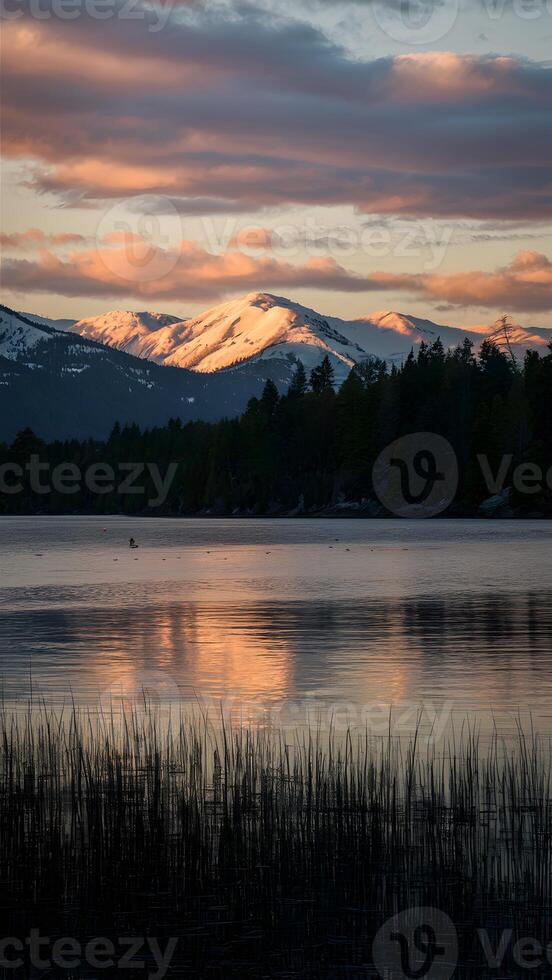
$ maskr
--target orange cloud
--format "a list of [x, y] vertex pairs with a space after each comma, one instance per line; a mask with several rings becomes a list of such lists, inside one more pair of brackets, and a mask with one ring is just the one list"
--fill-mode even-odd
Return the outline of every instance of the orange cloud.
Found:
[[552, 310], [552, 263], [546, 255], [535, 251], [522, 251], [517, 254], [509, 265], [498, 269], [494, 272], [472, 272], [443, 275], [430, 275], [421, 277], [421, 287], [423, 294], [432, 299], [440, 299], [452, 304], [507, 309], [519, 311], [545, 311]]
[[[459, 306], [524, 312], [552, 310], [552, 262], [545, 254], [534, 251], [520, 251], [508, 265], [491, 272], [475, 271], [447, 274], [437, 273], [397, 274], [379, 270], [363, 276], [348, 270], [331, 258], [311, 258], [305, 263], [295, 264], [272, 257], [252, 256], [233, 250], [220, 254], [210, 253], [195, 241], [182, 240], [169, 248], [162, 248], [134, 233], [128, 235], [108, 234], [95, 248], [68, 251], [64, 258], [43, 247], [36, 259], [5, 259], [1, 268], [5, 287], [15, 291], [56, 293], [67, 296], [86, 296], [127, 297], [131, 295], [161, 299], [205, 301], [255, 289], [307, 287], [354, 293], [392, 291]], [[35, 229], [21, 235], [35, 235]]]
[[12, 250], [31, 250], [41, 248], [48, 245], [53, 246], [64, 246], [73, 244], [86, 243], [86, 237], [76, 233], [47, 234], [36, 228], [32, 228], [23, 232], [7, 233], [0, 233], [0, 246]]
[[69, 296], [126, 296], [130, 294], [169, 299], [209, 300], [229, 293], [257, 289], [260, 282], [280, 287], [307, 285], [321, 288], [360, 291], [370, 288], [369, 281], [350, 272], [331, 259], [310, 259], [300, 266], [270, 258], [255, 258], [234, 250], [220, 255], [208, 252], [196, 242], [182, 241], [171, 248], [163, 249], [133, 233], [128, 238], [109, 235], [110, 245], [103, 240], [97, 248], [70, 252], [63, 258], [46, 249], [42, 250], [36, 260], [5, 259], [1, 268], [5, 288], [27, 292], [51, 292]]

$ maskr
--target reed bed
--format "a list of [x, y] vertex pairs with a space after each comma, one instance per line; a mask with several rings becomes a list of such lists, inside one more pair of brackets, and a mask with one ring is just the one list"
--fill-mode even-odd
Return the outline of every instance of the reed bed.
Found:
[[281, 732], [180, 715], [161, 719], [155, 705], [105, 717], [48, 710], [0, 713], [0, 874], [4, 935], [27, 936], [33, 927], [50, 936], [135, 936], [180, 937], [170, 976], [227, 978], [266, 977], [372, 978], [371, 943], [382, 923], [400, 910], [416, 906], [436, 907], [451, 917], [459, 933], [459, 977], [518, 976], [506, 962], [500, 972], [485, 971], [475, 930], [486, 928], [496, 945], [506, 928], [515, 936], [551, 940], [552, 814], [550, 742], [521, 733], [505, 747], [497, 736], [482, 748], [476, 732], [467, 728], [446, 742], [370, 738], [368, 733]]

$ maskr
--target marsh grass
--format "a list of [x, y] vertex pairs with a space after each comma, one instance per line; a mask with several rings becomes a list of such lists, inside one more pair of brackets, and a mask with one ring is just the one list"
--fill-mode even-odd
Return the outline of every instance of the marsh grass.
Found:
[[180, 936], [172, 975], [195, 977], [372, 977], [371, 940], [388, 916], [411, 906], [433, 906], [449, 914], [459, 932], [460, 966], [456, 976], [515, 976], [515, 972], [484, 973], [475, 929], [487, 928], [496, 946], [504, 928], [545, 941], [551, 938], [552, 829], [550, 743], [519, 731], [506, 747], [496, 735], [483, 749], [475, 731], [467, 727], [438, 744], [414, 734], [409, 741], [309, 730], [287, 733], [177, 715], [162, 719], [155, 706], [96, 716], [75, 709], [59, 714], [50, 709], [2, 713], [0, 720], [0, 871], [3, 935], [26, 936], [33, 927], [50, 936]]

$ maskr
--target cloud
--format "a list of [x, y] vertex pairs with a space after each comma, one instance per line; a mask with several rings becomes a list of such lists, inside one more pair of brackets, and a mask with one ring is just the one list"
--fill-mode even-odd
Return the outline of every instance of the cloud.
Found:
[[38, 191], [49, 191], [68, 203], [150, 195], [175, 203], [181, 214], [249, 211], [293, 205], [353, 205], [364, 213], [541, 221], [552, 217], [550, 106], [552, 94], [552, 67], [509, 58], [434, 52], [365, 61], [353, 60], [312, 26], [263, 17], [249, 8], [237, 8], [232, 17], [178, 10], [163, 30], [151, 33], [146, 20], [37, 19], [26, 16], [3, 24], [3, 142], [6, 155], [35, 163], [30, 182]]
[[123, 243], [118, 236], [106, 236], [107, 241], [96, 249], [74, 251], [64, 258], [44, 249], [34, 261], [26, 259], [6, 259], [1, 267], [4, 287], [15, 291], [56, 293], [68, 296], [127, 296], [131, 294], [161, 299], [207, 301], [229, 294], [258, 288], [260, 281], [279, 288], [305, 286], [361, 292], [372, 288], [368, 280], [348, 271], [330, 258], [311, 258], [305, 264], [297, 265], [271, 258], [253, 258], [235, 250], [219, 255], [208, 252], [195, 242], [183, 241], [171, 249], [161, 249], [133, 233]]
[[[166, 195], [142, 195], [131, 199], [128, 203], [128, 210], [135, 214], [152, 215], [176, 215], [187, 217], [230, 214], [242, 215], [245, 209], [241, 201], [221, 198], [207, 197], [173, 197]], [[249, 207], [250, 211], [262, 211], [263, 207]]]
[[438, 302], [441, 307], [474, 307], [516, 312], [552, 312], [552, 263], [546, 255], [533, 250], [525, 250], [517, 253], [511, 263], [492, 272], [474, 270], [450, 274], [436, 273], [390, 275], [376, 274], [376, 278], [381, 282], [387, 280], [389, 288], [419, 295], [429, 301]]
[[165, 250], [133, 233], [128, 238], [119, 234], [106, 236], [96, 248], [69, 251], [64, 258], [44, 248], [35, 259], [5, 258], [2, 268], [4, 287], [16, 292], [54, 293], [70, 297], [127, 297], [131, 295], [160, 300], [207, 302], [254, 289], [314, 288], [346, 293], [399, 292], [445, 306], [469, 306], [518, 312], [552, 312], [552, 262], [545, 254], [528, 250], [519, 252], [509, 264], [492, 272], [473, 271], [448, 274], [437, 273], [401, 274], [378, 271], [363, 276], [349, 271], [332, 258], [311, 258], [305, 263], [295, 264], [272, 257], [254, 257], [235, 250], [219, 254], [209, 252], [195, 242], [184, 240]]
[[[332, 229], [319, 228], [315, 225], [282, 222], [274, 228], [251, 225], [241, 226], [229, 239], [227, 245], [242, 250], [264, 251], [293, 254], [303, 250], [312, 255], [321, 252], [336, 252], [349, 255], [363, 248], [361, 235], [355, 229], [343, 224]], [[424, 238], [424, 228], [420, 225], [418, 229], [418, 240], [427, 245], [427, 230]], [[386, 219], [378, 218], [378, 234], [386, 225]], [[415, 237], [411, 235], [409, 240], [412, 245]], [[404, 238], [404, 227], [402, 233]]]
[[280, 239], [277, 233], [273, 229], [269, 228], [254, 226], [250, 226], [239, 229], [230, 239], [228, 247], [234, 247], [240, 249], [265, 250], [270, 251], [276, 246], [280, 245]]
[[429, 298], [442, 300], [458, 306], [467, 305], [517, 311], [552, 311], [552, 263], [546, 255], [532, 250], [519, 251], [510, 264], [493, 272], [480, 272], [458, 273], [446, 275], [430, 275], [422, 277], [421, 291]]
[[0, 246], [10, 250], [16, 250], [31, 251], [48, 246], [62, 246], [84, 244], [87, 240], [85, 236], [77, 233], [67, 233], [47, 234], [36, 228], [32, 228], [23, 232], [5, 233], [0, 233]]

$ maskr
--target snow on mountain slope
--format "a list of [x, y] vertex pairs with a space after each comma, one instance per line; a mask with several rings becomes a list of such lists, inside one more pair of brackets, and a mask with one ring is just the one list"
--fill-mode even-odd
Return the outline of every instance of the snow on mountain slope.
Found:
[[445, 348], [454, 347], [462, 343], [466, 336], [477, 346], [483, 339], [474, 332], [435, 323], [429, 320], [391, 311], [381, 311], [372, 314], [368, 317], [353, 321], [346, 329], [347, 336], [357, 340], [363, 346], [368, 346], [381, 357], [389, 361], [400, 363], [406, 358], [412, 348], [417, 349], [422, 342], [430, 345], [440, 338]]
[[256, 372], [246, 366], [239, 371], [207, 375], [157, 364], [68, 331], [55, 329], [0, 305], [0, 441], [11, 441], [19, 430], [28, 426], [44, 439], [87, 438], [106, 438], [117, 419], [122, 424], [133, 422], [144, 428], [167, 423], [169, 418], [215, 420], [240, 414], [252, 396], [260, 396], [267, 378], [278, 373], [267, 370]]
[[[493, 336], [494, 327], [460, 329], [394, 311], [382, 311], [354, 321], [322, 316], [315, 311], [283, 297], [260, 292], [254, 292], [215, 307], [189, 320], [163, 314], [116, 311], [75, 323], [71, 329], [80, 335], [163, 365], [186, 368], [203, 374], [234, 370], [246, 364], [261, 374], [269, 361], [283, 386], [289, 378], [297, 361], [301, 360], [308, 371], [318, 364], [327, 353], [335, 370], [337, 383], [345, 378], [353, 364], [371, 355], [399, 364], [405, 360], [411, 349], [417, 350], [422, 342], [432, 344], [439, 337], [446, 348], [456, 347], [468, 336], [477, 350], [485, 336]], [[522, 358], [527, 347], [545, 350], [552, 331], [515, 328], [514, 352]]]
[[114, 311], [99, 317], [78, 321], [71, 329], [80, 335], [167, 366], [186, 368], [201, 373], [210, 373], [260, 361], [284, 361], [292, 370], [299, 358], [307, 369], [315, 367], [327, 353], [336, 371], [336, 380], [341, 381], [347, 376], [353, 364], [365, 358], [368, 354], [355, 340], [345, 337], [340, 331], [341, 321], [336, 318], [326, 318], [311, 310], [284, 298], [262, 293], [251, 293], [245, 296], [217, 306], [192, 319], [184, 320], [160, 314]]
[[166, 332], [160, 331], [166, 353], [163, 362], [203, 372], [211, 372], [230, 368], [245, 361], [265, 361], [270, 359], [301, 360], [307, 371], [319, 363], [324, 355], [328, 354], [336, 372], [336, 381], [342, 380], [353, 365], [371, 355], [400, 363], [423, 341], [431, 345], [439, 336], [445, 347], [457, 346], [468, 336], [475, 344], [482, 339], [474, 333], [393, 312], [381, 312], [360, 320], [348, 321], [335, 317], [327, 317], [282, 297], [264, 293], [253, 293], [214, 308], [187, 322], [168, 329], [172, 340], [177, 333], [179, 342], [169, 353]]
[[218, 306], [187, 322], [180, 336], [181, 343], [165, 359], [166, 364], [185, 367], [202, 372], [219, 371], [252, 359], [280, 359], [295, 362], [300, 358], [306, 368], [317, 366], [327, 353], [339, 377], [346, 376], [355, 363], [369, 355], [360, 345], [344, 336], [338, 328], [342, 321], [321, 317], [318, 313], [284, 298], [264, 293], [252, 293], [238, 299]]
[[524, 327], [512, 323], [507, 329], [506, 335], [502, 326], [488, 328], [485, 332], [485, 338], [493, 340], [501, 346], [505, 346], [508, 340], [515, 352], [524, 351], [528, 348], [540, 350], [547, 347], [552, 340], [552, 329]]
[[0, 356], [13, 361], [32, 354], [33, 350], [41, 343], [49, 340], [55, 336], [56, 330], [44, 324], [32, 323], [21, 318], [13, 312], [0, 308]]
[[436, 323], [430, 320], [392, 311], [378, 311], [361, 320], [368, 320], [382, 330], [389, 330], [399, 335], [408, 337], [412, 339], [424, 339], [427, 343], [434, 342], [439, 336], [446, 347], [448, 340], [453, 344], [458, 342], [459, 333], [465, 336], [468, 331]]
[[170, 326], [179, 322], [179, 317], [151, 312], [111, 311], [99, 316], [77, 321], [70, 327], [71, 331], [85, 337], [137, 356], [154, 360], [160, 360], [150, 354], [152, 335], [158, 333], [160, 329]]
[[[412, 349], [416, 352], [422, 342], [431, 345], [439, 338], [446, 349], [456, 347], [467, 338], [473, 343], [476, 352], [484, 339], [491, 339], [503, 347], [503, 334], [493, 325], [465, 328], [457, 328], [435, 323], [429, 320], [392, 311], [381, 311], [360, 319], [343, 328], [343, 332], [352, 339], [376, 352], [379, 356], [390, 362], [401, 363]], [[543, 354], [547, 353], [547, 346], [552, 338], [552, 330], [541, 328], [525, 328], [514, 324], [510, 330], [510, 343], [513, 353], [522, 361], [528, 348], [538, 350]]]
[[68, 372], [81, 372], [100, 361], [114, 365], [114, 358], [119, 358], [118, 365], [124, 365], [124, 370], [135, 370], [137, 365], [142, 369], [138, 361], [130, 357], [126, 359], [110, 346], [101, 343], [92, 338], [74, 336], [73, 330], [63, 330], [52, 327], [46, 318], [35, 319], [0, 305], [0, 356], [12, 361], [29, 364], [35, 360], [34, 366], [42, 368], [53, 369], [61, 375]]
[[20, 316], [39, 324], [49, 326], [57, 330], [66, 331], [70, 330], [76, 322], [74, 319], [66, 318], [48, 318], [28, 312], [19, 311]]

